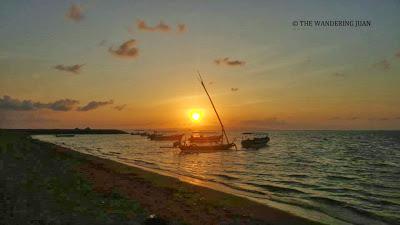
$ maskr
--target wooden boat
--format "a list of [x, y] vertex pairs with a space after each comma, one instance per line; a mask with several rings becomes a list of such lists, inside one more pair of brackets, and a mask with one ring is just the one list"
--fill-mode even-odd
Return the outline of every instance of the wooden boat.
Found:
[[54, 136], [59, 137], [73, 137], [76, 135], [74, 134], [57, 134]]
[[129, 134], [134, 135], [146, 136], [149, 134], [146, 132], [142, 131], [138, 131], [136, 132], [132, 132]]
[[138, 135], [142, 136], [147, 136], [151, 135], [147, 132], [143, 132]]
[[242, 137], [242, 139], [241, 144], [243, 148], [250, 149], [258, 149], [266, 146], [270, 139], [267, 133], [243, 133], [244, 137]]
[[220, 142], [222, 140], [223, 136], [223, 135], [208, 136], [198, 135], [199, 136], [192, 135], [188, 140], [192, 143], [199, 143], [216, 142]]
[[210, 152], [224, 150], [229, 150], [236, 146], [234, 143], [227, 143], [229, 144], [219, 143], [221, 144], [205, 145], [188, 144], [183, 144], [179, 145], [179, 149], [180, 148], [182, 152], [194, 153], [199, 152]]
[[148, 135], [148, 137], [150, 140], [159, 141], [180, 141], [182, 139], [183, 135], [184, 134], [169, 135], [159, 134], [156, 133]]
[[[206, 138], [199, 139], [197, 140], [201, 140], [206, 143], [210, 142], [209, 144], [201, 145], [196, 144], [196, 141], [192, 142], [189, 138], [189, 141], [181, 142], [177, 145], [183, 153], [209, 152], [224, 150], [229, 150], [233, 148], [237, 149], [236, 144], [232, 142], [229, 142], [228, 136], [227, 135], [223, 124], [221, 119], [211, 98], [207, 90], [200, 74], [201, 73], [198, 73], [199, 77], [199, 80], [203, 88], [206, 93], [216, 115], [221, 127], [221, 137], [217, 136], [214, 136], [211, 140], [215, 139], [214, 140], [218, 138], [219, 140], [215, 142], [213, 141], [208, 141], [206, 142]], [[224, 136], [226, 140], [226, 143], [224, 143]]]

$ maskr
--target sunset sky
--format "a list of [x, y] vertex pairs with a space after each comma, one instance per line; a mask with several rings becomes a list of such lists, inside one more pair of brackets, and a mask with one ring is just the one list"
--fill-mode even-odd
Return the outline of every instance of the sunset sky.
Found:
[[[215, 116], [195, 72], [200, 71], [228, 129], [400, 129], [400, 0], [316, 1], [245, 1], [235, 0], [203, 1], [129, 0], [119, 1], [97, 0], [75, 1], [35, 0], [2, 0], [0, 10], [0, 128], [73, 128], [78, 127], [109, 128], [209, 128], [217, 125]], [[293, 27], [293, 20], [355, 20], [371, 20], [371, 27]], [[200, 112], [202, 118], [198, 121], [191, 120], [190, 115], [194, 110]]]

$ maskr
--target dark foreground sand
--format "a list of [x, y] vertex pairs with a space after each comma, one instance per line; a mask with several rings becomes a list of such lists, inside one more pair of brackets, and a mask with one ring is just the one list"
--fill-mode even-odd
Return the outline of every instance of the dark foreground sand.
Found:
[[319, 224], [270, 207], [228, 194], [182, 182], [177, 179], [160, 175], [115, 162], [76, 152], [72, 150], [51, 144], [30, 139], [27, 133], [15, 133], [8, 131], [0, 131], [0, 224], [150, 224], [148, 218], [152, 213], [168, 224], [197, 224], [201, 225], [214, 224], [286, 224], [290, 225]]

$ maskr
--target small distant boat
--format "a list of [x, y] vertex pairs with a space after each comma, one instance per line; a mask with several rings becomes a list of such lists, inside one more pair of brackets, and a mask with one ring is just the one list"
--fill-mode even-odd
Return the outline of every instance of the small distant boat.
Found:
[[180, 141], [182, 138], [184, 134], [167, 135], [155, 133], [153, 134], [148, 135], [148, 137], [150, 140], [159, 141]]
[[145, 136], [149, 135], [147, 132], [143, 131], [135, 131], [137, 132], [132, 132], [129, 134], [134, 135]]
[[[210, 152], [224, 150], [229, 150], [233, 148], [237, 149], [236, 144], [231, 141], [230, 143], [223, 124], [221, 119], [211, 98], [207, 90], [199, 72], [199, 80], [205, 92], [209, 99], [221, 127], [221, 135], [215, 136], [210, 136], [206, 137], [204, 136], [200, 136], [196, 137], [192, 135], [188, 140], [182, 142], [182, 141], [178, 143], [174, 143], [174, 146], [178, 146], [182, 153]], [[226, 140], [226, 143], [224, 143], [224, 136]]]
[[242, 138], [241, 144], [243, 148], [250, 149], [258, 149], [266, 146], [270, 139], [267, 133], [255, 133], [247, 132], [242, 134], [244, 135]]
[[143, 132], [138, 135], [142, 136], [147, 136], [151, 135], [147, 132]]
[[54, 136], [59, 137], [73, 137], [76, 135], [74, 134], [57, 134]]

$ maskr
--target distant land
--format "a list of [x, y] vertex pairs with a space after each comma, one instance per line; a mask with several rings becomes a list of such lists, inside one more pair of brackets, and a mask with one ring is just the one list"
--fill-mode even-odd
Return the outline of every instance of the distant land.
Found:
[[35, 135], [46, 134], [127, 134], [127, 132], [121, 130], [113, 129], [94, 129], [88, 128], [82, 129], [77, 128], [73, 129], [0, 129], [4, 131], [16, 132], [27, 133]]

